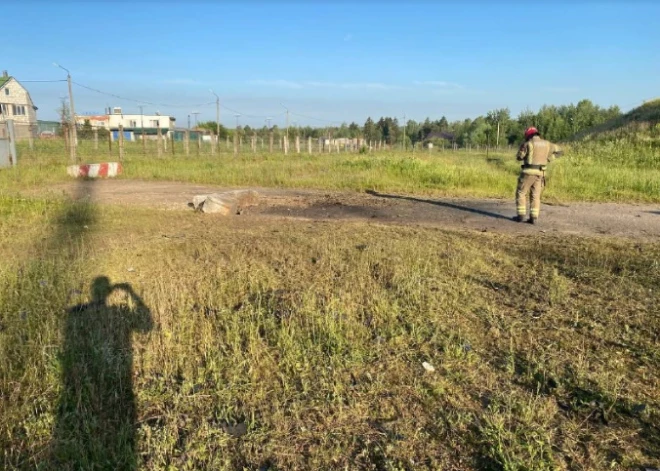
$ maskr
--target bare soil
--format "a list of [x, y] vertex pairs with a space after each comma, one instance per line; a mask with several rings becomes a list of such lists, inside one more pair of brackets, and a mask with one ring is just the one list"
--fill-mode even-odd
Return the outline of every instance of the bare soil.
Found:
[[[589, 236], [608, 236], [657, 240], [660, 233], [660, 207], [656, 205], [645, 205], [606, 203], [543, 204], [538, 225], [512, 222], [511, 218], [515, 213], [514, 200], [441, 198], [373, 192], [336, 192], [312, 190], [249, 188], [258, 192], [260, 196], [258, 204], [244, 209], [234, 217], [253, 218], [256, 224], [260, 218], [290, 218], [310, 220], [367, 220], [380, 223], [433, 226], [444, 228], [526, 234], [547, 233]], [[153, 182], [134, 180], [108, 180], [84, 180], [51, 186], [29, 192], [35, 194], [51, 193], [68, 195], [74, 198], [89, 197], [100, 204], [133, 205], [166, 210], [193, 210], [189, 205], [195, 195], [221, 192], [236, 189], [174, 182]], [[208, 213], [205, 217], [219, 217]]]

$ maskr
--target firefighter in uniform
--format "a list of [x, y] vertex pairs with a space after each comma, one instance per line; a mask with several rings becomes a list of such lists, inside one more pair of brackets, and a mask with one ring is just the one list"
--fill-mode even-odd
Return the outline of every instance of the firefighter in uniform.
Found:
[[541, 138], [537, 128], [531, 127], [525, 131], [525, 140], [516, 155], [517, 160], [522, 162], [521, 171], [518, 182], [516, 197], [517, 215], [513, 219], [517, 222], [522, 222], [527, 212], [527, 199], [531, 192], [530, 211], [530, 217], [527, 222], [535, 224], [539, 216], [541, 203], [541, 197], [545, 184], [545, 173], [546, 167], [549, 162], [562, 155], [563, 151], [556, 145]]

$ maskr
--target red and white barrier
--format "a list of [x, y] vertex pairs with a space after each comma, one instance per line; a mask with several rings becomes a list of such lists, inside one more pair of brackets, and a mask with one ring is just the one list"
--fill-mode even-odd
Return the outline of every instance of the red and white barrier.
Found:
[[114, 177], [122, 173], [122, 167], [121, 163], [115, 162], [111, 162], [109, 163], [74, 165], [67, 167], [67, 174], [75, 178], [82, 177], [92, 178], [107, 177]]

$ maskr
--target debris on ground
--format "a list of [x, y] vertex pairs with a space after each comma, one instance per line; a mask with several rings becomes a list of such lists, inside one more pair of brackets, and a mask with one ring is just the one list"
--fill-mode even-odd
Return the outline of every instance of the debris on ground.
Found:
[[427, 362], [423, 362], [422, 365], [426, 371], [430, 372], [434, 372], [435, 370], [435, 369], [431, 364]]
[[226, 216], [233, 214], [241, 214], [246, 208], [257, 204], [259, 196], [257, 192], [252, 190], [236, 190], [226, 192], [201, 195], [194, 196], [190, 205], [197, 211], [205, 213], [217, 213]]

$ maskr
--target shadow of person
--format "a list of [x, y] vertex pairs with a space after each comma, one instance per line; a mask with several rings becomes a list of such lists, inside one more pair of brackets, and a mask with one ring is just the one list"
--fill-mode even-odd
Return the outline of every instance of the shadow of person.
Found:
[[[64, 343], [61, 356], [62, 386], [55, 427], [50, 469], [91, 469], [130, 470], [138, 468], [135, 447], [136, 410], [133, 388], [133, 351], [131, 338], [133, 332], [146, 333], [152, 329], [153, 323], [150, 311], [128, 283], [112, 284], [107, 277], [102, 276], [94, 280], [91, 287], [91, 302], [70, 308], [67, 312], [66, 324], [64, 328]], [[114, 305], [108, 305], [109, 296], [116, 291], [125, 293], [124, 302]], [[134, 302], [132, 307], [126, 302], [129, 298]]]
[[464, 206], [443, 201], [426, 199], [407, 196], [385, 194], [379, 193], [373, 190], [366, 190], [365, 192], [370, 195], [377, 197], [410, 201], [414, 202], [425, 203], [447, 208], [471, 213], [493, 218], [500, 219], [510, 220], [509, 217], [496, 213], [476, 208]]

